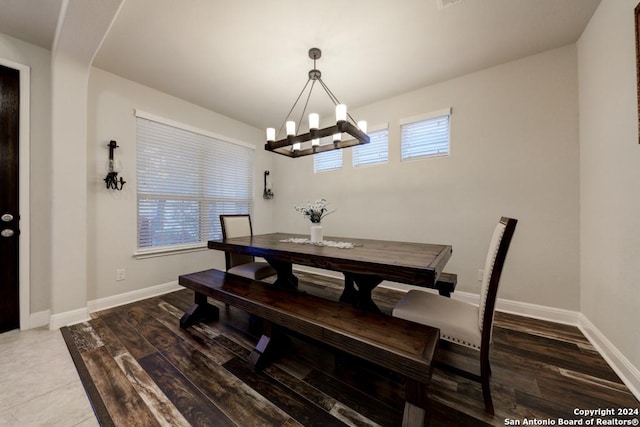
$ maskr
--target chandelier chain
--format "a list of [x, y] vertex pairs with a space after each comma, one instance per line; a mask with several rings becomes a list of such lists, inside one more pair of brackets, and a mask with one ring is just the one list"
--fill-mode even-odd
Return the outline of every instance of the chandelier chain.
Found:
[[311, 96], [313, 89], [313, 88], [315, 84], [315, 80], [314, 80], [311, 85], [307, 98], [302, 111], [300, 119], [298, 122], [298, 123], [302, 123], [303, 118], [305, 117], [305, 113]]
[[[335, 105], [342, 104], [339, 100], [328, 87], [322, 80], [323, 79], [319, 78], [320, 83]], [[355, 124], [356, 122], [350, 114], [351, 113], [347, 113], [348, 118]]]
[[[319, 81], [324, 90], [334, 104], [335, 105], [342, 104], [339, 100], [324, 82], [319, 75], [313, 78], [310, 76], [284, 120], [279, 129], [277, 135], [279, 137], [287, 121], [288, 121], [309, 84], [309, 82], [313, 80], [311, 87], [307, 96], [307, 98], [298, 123], [302, 123], [314, 86], [316, 80]], [[316, 63], [317, 59], [317, 55], [310, 55], [314, 63], [312, 71], [318, 71]], [[356, 122], [349, 112], [347, 112], [347, 117], [355, 124]]]
[[284, 126], [285, 126], [286, 122], [290, 117], [300, 99], [309, 83], [309, 81], [312, 79], [308, 79], [303, 88], [296, 99], [296, 100], [285, 118], [281, 125], [277, 135], [280, 135]]

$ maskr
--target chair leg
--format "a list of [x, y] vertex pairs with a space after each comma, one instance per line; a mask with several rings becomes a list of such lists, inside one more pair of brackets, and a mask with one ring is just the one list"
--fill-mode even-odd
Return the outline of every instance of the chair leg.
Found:
[[489, 362], [488, 355], [481, 355], [481, 380], [483, 396], [485, 406], [485, 410], [489, 415], [494, 415], [494, 409], [491, 395], [490, 384], [491, 367]]
[[494, 416], [494, 409], [491, 394], [489, 381], [489, 377], [483, 377], [482, 382], [483, 395], [485, 406], [485, 411], [489, 414]]

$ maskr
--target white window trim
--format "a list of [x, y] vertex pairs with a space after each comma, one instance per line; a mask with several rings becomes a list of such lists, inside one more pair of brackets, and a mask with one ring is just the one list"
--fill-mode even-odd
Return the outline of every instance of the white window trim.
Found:
[[133, 114], [138, 117], [153, 121], [187, 131], [195, 133], [212, 138], [221, 140], [255, 150], [256, 146], [237, 139], [232, 138], [193, 126], [169, 119], [150, 113], [136, 109]]
[[452, 114], [452, 107], [447, 108], [432, 112], [400, 119], [399, 122], [400, 126], [416, 122], [430, 119], [443, 116], [450, 115]]
[[379, 124], [378, 124], [374, 126], [370, 126], [367, 131], [368, 132], [372, 132], [390, 128], [389, 127], [389, 123], [387, 122]]
[[150, 249], [138, 249], [133, 255], [134, 258], [139, 259], [144, 259], [156, 257], [167, 256], [178, 254], [193, 252], [198, 252], [208, 250], [207, 244], [202, 243], [198, 243], [196, 244], [167, 246], [148, 248]]

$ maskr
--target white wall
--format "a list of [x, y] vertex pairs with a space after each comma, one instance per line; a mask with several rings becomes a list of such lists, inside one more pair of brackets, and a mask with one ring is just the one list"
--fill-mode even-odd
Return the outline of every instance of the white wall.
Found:
[[636, 368], [640, 371], [640, 287], [640, 202], [638, 189], [640, 182], [640, 146], [638, 142], [638, 126], [636, 84], [636, 66], [633, 10], [638, 0], [603, 0], [578, 43], [579, 71], [580, 109], [581, 279], [581, 311]]
[[50, 259], [51, 238], [50, 233], [50, 188], [49, 184], [51, 168], [50, 160], [51, 154], [51, 52], [47, 50], [0, 33], [0, 57], [30, 67], [31, 72], [30, 129], [30, 238], [30, 282], [30, 304], [32, 313], [48, 310], [51, 302]]
[[[262, 197], [262, 172], [272, 168], [272, 158], [263, 149], [263, 131], [147, 87], [111, 74], [93, 67], [89, 84], [88, 109], [88, 136], [89, 262], [88, 299], [93, 300], [178, 280], [178, 275], [213, 267], [224, 268], [224, 257], [221, 252], [209, 250], [145, 259], [135, 259], [133, 255], [137, 248], [136, 233], [137, 206], [136, 201], [136, 126], [134, 110], [138, 109], [198, 128], [256, 145], [254, 190], [255, 198], [253, 225], [255, 233], [271, 232], [273, 201], [265, 201]], [[115, 153], [116, 158], [121, 160], [123, 170], [121, 174], [127, 182], [123, 191], [106, 190], [103, 179], [106, 174], [107, 144], [112, 139], [117, 141], [119, 146]], [[126, 281], [115, 281], [116, 269], [125, 269]]]
[[[276, 230], [308, 233], [309, 225], [292, 207], [295, 203], [324, 197], [338, 210], [324, 221], [324, 235], [352, 236], [453, 244], [453, 255], [445, 270], [458, 273], [460, 291], [478, 292], [477, 272], [483, 265], [492, 230], [501, 215], [520, 219], [498, 294], [502, 298], [572, 310], [579, 309], [579, 176], [577, 60], [574, 44], [418, 90], [353, 111], [355, 119], [367, 119], [370, 126], [389, 121], [390, 159], [387, 165], [352, 168], [350, 149], [344, 150], [344, 168], [339, 171], [314, 174], [311, 156], [303, 159], [277, 158], [274, 176], [276, 199], [275, 226]], [[452, 107], [450, 157], [400, 162], [398, 119], [442, 109]]]
[[91, 62], [124, 0], [75, 0], [63, 3], [52, 50], [51, 83], [52, 92], [51, 163], [50, 185], [51, 189], [51, 317], [50, 327], [54, 328], [86, 317], [88, 264], [88, 242], [87, 159], [87, 89]]
[[86, 202], [87, 184], [84, 178], [86, 174], [86, 107], [88, 64], [77, 60], [63, 53], [54, 54], [52, 60], [52, 101], [51, 168], [50, 185], [52, 189], [51, 198], [51, 246], [52, 260], [51, 267], [52, 295], [51, 308], [54, 315], [86, 307], [86, 298], [87, 208]]

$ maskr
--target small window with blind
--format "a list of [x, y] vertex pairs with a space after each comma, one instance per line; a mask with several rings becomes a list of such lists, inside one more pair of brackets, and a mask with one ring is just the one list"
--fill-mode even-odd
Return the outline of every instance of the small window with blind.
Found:
[[388, 125], [386, 125], [375, 127], [367, 133], [371, 141], [367, 144], [354, 146], [352, 150], [352, 166], [358, 166], [380, 164], [388, 163]]
[[424, 115], [411, 117], [400, 121], [401, 129], [401, 160], [406, 160], [431, 157], [444, 156], [449, 155], [449, 142], [451, 108], [446, 109]]
[[138, 251], [136, 255], [148, 253], [205, 247], [207, 240], [222, 238], [219, 214], [251, 213], [253, 201], [253, 169], [254, 147], [240, 142], [233, 142], [213, 134], [138, 111], [136, 111], [137, 135], [137, 165]]
[[[342, 149], [330, 150], [313, 155], [314, 161], [314, 171], [315, 173], [334, 170], [338, 170], [342, 168], [343, 160], [343, 156]], [[333, 144], [333, 142], [329, 142], [329, 144]]]

